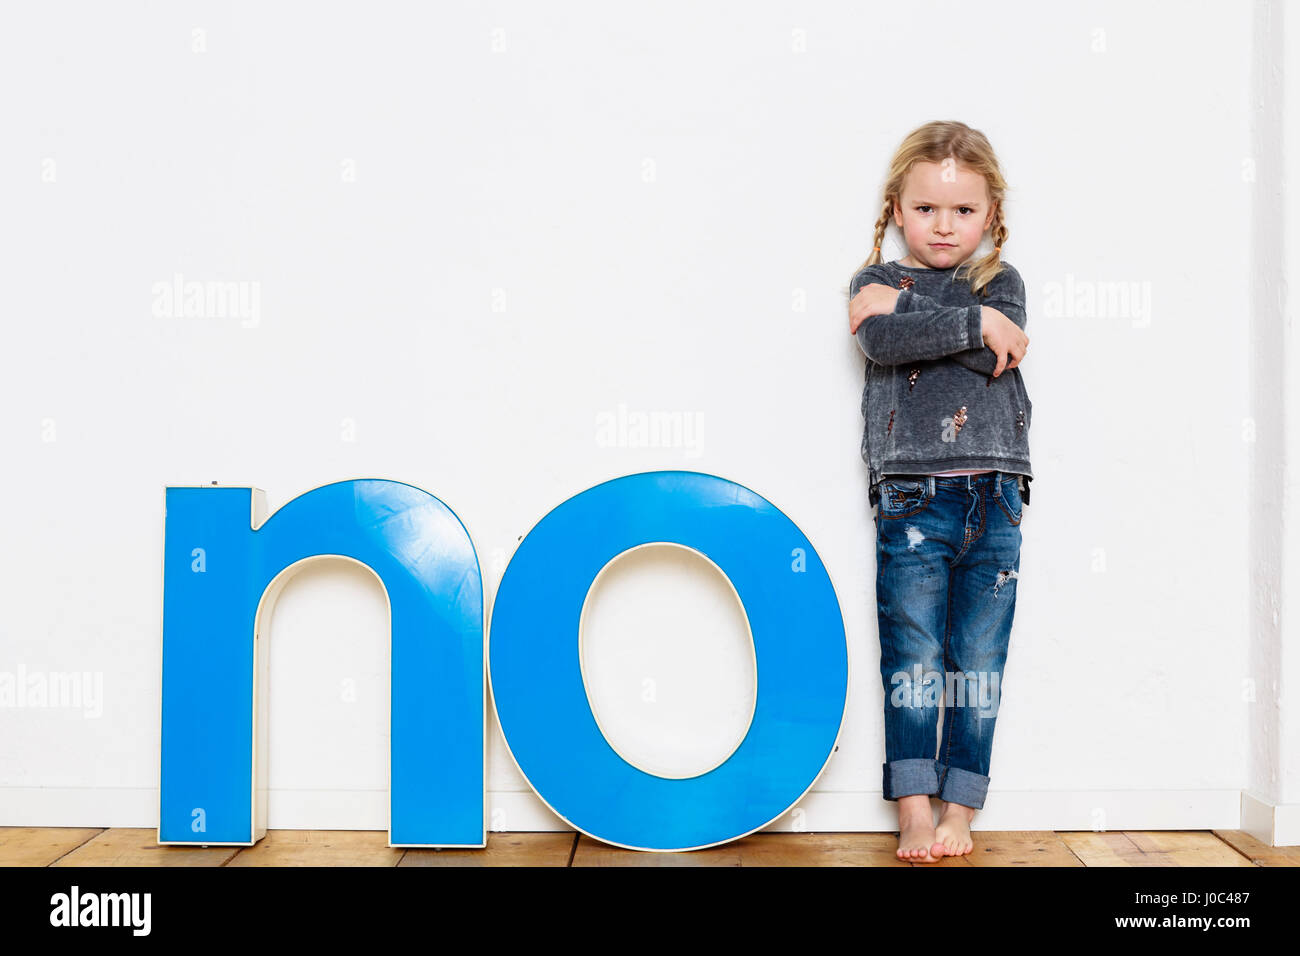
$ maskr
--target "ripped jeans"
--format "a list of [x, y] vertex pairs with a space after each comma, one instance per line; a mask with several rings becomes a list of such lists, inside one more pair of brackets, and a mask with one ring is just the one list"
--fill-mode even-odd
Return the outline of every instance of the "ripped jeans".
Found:
[[[1015, 606], [1020, 558], [1022, 505], [1019, 475], [996, 472], [960, 476], [886, 475], [879, 484], [880, 497], [875, 518], [877, 533], [877, 606], [884, 690], [885, 762], [883, 766], [883, 796], [891, 801], [912, 794], [934, 794], [946, 801], [981, 809], [987, 793], [993, 736]], [[935, 755], [939, 704], [943, 704], [942, 734]]]

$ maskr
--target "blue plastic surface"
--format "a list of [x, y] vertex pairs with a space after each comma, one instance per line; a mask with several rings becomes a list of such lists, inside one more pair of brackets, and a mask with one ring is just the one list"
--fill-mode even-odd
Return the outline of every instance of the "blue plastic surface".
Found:
[[[526, 779], [545, 803], [572, 826], [602, 841], [630, 848], [667, 851], [700, 848], [737, 839], [778, 819], [812, 786], [832, 753], [842, 721], [848, 688], [848, 656], [842, 616], [829, 576], [808, 539], [777, 507], [743, 486], [712, 475], [683, 471], [660, 471], [621, 477], [586, 490], [553, 509], [524, 539], [507, 568], [494, 603], [489, 644], [490, 678], [495, 708], [512, 755]], [[684, 779], [660, 777], [629, 764], [607, 743], [594, 718], [582, 679], [579, 651], [579, 618], [588, 590], [603, 566], [627, 549], [654, 542], [674, 542], [694, 549], [713, 561], [730, 579], [748, 615], [758, 670], [755, 713], [745, 738], [728, 760], [704, 774]]]
[[284, 568], [318, 555], [343, 555], [365, 564], [379, 577], [389, 599], [391, 627], [391, 750], [390, 841], [392, 845], [483, 846], [485, 733], [483, 599], [480, 569], [469, 534], [454, 513], [436, 497], [410, 485], [378, 478], [336, 482], [310, 491], [283, 506], [255, 532], [251, 526], [252, 488], [167, 487], [164, 570], [162, 725], [159, 842], [253, 843], [253, 685], [256, 615], [264, 590]]

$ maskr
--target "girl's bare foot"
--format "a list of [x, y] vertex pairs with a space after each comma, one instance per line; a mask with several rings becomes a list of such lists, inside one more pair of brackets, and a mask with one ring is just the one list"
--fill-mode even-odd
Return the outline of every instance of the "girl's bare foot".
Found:
[[900, 859], [910, 862], [937, 862], [931, 850], [932, 845], [936, 845], [937, 836], [929, 795], [918, 794], [901, 797], [897, 800], [899, 807], [899, 846], [896, 854]]
[[975, 814], [976, 809], [959, 804], [943, 801], [939, 822], [935, 830], [936, 837], [928, 851], [934, 856], [956, 856], [969, 854], [974, 846], [968, 825]]

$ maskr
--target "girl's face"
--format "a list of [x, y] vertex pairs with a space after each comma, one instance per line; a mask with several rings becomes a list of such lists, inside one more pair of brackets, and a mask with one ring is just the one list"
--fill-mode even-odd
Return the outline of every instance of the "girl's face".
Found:
[[895, 200], [894, 220], [903, 232], [910, 255], [899, 261], [905, 265], [936, 269], [945, 269], [962, 263], [974, 253], [993, 218], [994, 209], [989, 200], [986, 183], [983, 177], [958, 164], [950, 157], [941, 163], [915, 162], [905, 178], [901, 201]]

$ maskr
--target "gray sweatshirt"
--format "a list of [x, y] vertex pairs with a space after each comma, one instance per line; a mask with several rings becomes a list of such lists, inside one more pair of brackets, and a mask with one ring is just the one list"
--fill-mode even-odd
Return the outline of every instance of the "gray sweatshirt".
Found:
[[1024, 284], [1018, 272], [1003, 260], [1001, 272], [990, 283], [983, 298], [974, 296], [966, 279], [953, 279], [957, 266], [941, 270], [903, 266], [895, 262], [871, 265], [858, 272], [850, 283], [850, 298], [870, 282], [902, 289], [892, 314], [869, 317], [859, 327], [855, 336], [868, 361], [861, 407], [865, 422], [861, 453], [869, 468], [871, 503], [879, 501], [879, 481], [888, 474], [927, 474], [962, 469], [995, 469], [1024, 476], [1022, 498], [1027, 505], [1032, 474], [1028, 438], [1033, 409], [1018, 367], [992, 378], [998, 357], [982, 342], [981, 304], [996, 308], [1024, 330], [1026, 324]]

